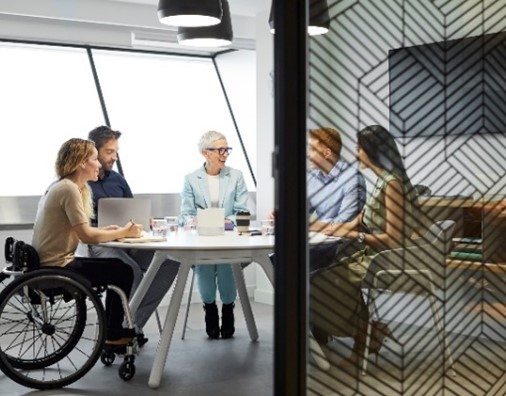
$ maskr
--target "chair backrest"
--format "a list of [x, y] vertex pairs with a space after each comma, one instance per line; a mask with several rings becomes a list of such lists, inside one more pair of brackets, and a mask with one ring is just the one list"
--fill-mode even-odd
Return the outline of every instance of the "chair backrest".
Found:
[[39, 255], [34, 247], [21, 241], [16, 240], [12, 237], [8, 237], [5, 242], [5, 246], [4, 250], [6, 262], [12, 264], [12, 270], [24, 272], [38, 268], [40, 265]]
[[432, 195], [432, 191], [431, 190], [428, 186], [420, 184], [418, 184], [413, 186], [418, 197], [419, 196], [430, 196]]
[[449, 253], [451, 250], [452, 239], [456, 223], [454, 220], [443, 220], [435, 223], [430, 226], [425, 235], [418, 239], [414, 241], [414, 244], [419, 245], [421, 241], [424, 245], [426, 243], [433, 244], [441, 244], [441, 248], [443, 249], [445, 255]]
[[[387, 271], [382, 274], [382, 281], [379, 287], [414, 293], [419, 293], [427, 290], [427, 274], [422, 270], [429, 270], [436, 287], [443, 288], [445, 284], [446, 272], [446, 257], [451, 249], [452, 238], [456, 222], [452, 220], [437, 221], [430, 227], [425, 235], [415, 241], [407, 247], [383, 251], [376, 255], [371, 262], [368, 270], [366, 287], [371, 287], [374, 276], [380, 271]], [[404, 272], [409, 269], [409, 273]]]

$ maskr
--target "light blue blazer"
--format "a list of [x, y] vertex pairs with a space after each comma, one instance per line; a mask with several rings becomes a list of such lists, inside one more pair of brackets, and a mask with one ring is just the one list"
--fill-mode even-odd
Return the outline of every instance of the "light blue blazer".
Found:
[[[223, 208], [225, 217], [231, 220], [235, 223], [235, 215], [239, 212], [248, 212], [248, 191], [241, 171], [226, 166], [219, 172], [219, 192], [218, 207]], [[203, 165], [195, 171], [185, 176], [183, 191], [181, 195], [181, 214], [180, 218], [183, 225], [197, 214], [197, 208], [211, 208], [211, 202], [207, 174]]]

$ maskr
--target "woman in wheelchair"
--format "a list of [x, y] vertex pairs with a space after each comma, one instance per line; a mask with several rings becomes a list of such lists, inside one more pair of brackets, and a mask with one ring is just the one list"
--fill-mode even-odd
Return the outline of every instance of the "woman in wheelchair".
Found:
[[[87, 182], [97, 180], [101, 165], [97, 158], [98, 153], [92, 141], [74, 138], [63, 144], [58, 153], [55, 167], [58, 180], [53, 182], [40, 200], [34, 226], [32, 244], [39, 254], [41, 267], [53, 266], [64, 267], [80, 274], [89, 280], [92, 286], [114, 285], [122, 289], [128, 297], [134, 277], [129, 266], [116, 259], [81, 258], [74, 256], [79, 240], [86, 244], [106, 242], [125, 237], [139, 237], [142, 230], [142, 226], [129, 223], [121, 227], [116, 225], [99, 228], [90, 227], [89, 220], [93, 215], [91, 190]], [[124, 311], [120, 297], [115, 292], [107, 290], [105, 306], [107, 326], [106, 347], [119, 348], [128, 344], [135, 335], [134, 330], [123, 328]]]
[[[314, 335], [320, 343], [326, 343], [329, 335], [354, 337], [355, 343], [349, 360], [356, 365], [364, 356], [367, 324], [369, 320], [369, 312], [362, 298], [361, 289], [366, 287], [364, 280], [372, 257], [380, 251], [403, 246], [405, 242], [413, 233], [417, 206], [416, 193], [407, 175], [395, 141], [388, 131], [376, 124], [365, 128], [358, 133], [357, 155], [361, 169], [371, 169], [377, 178], [375, 186], [367, 201], [363, 211], [356, 219], [349, 223], [332, 225], [322, 232], [331, 235], [345, 237], [354, 241], [347, 252], [336, 260], [333, 265], [314, 276], [311, 281], [311, 322]], [[371, 342], [369, 352], [378, 354], [385, 336], [393, 338], [391, 331], [384, 323], [372, 322]]]

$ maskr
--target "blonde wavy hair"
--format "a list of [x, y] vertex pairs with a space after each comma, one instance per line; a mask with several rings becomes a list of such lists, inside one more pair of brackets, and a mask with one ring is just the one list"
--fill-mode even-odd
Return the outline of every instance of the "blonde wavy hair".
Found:
[[[78, 138], [72, 138], [64, 143], [59, 150], [55, 165], [56, 174], [60, 180], [73, 175], [83, 163], [87, 161], [90, 156], [94, 153], [95, 143], [90, 140], [86, 140]], [[85, 212], [88, 218], [94, 218], [92, 192], [87, 182], [82, 191], [82, 199]]]

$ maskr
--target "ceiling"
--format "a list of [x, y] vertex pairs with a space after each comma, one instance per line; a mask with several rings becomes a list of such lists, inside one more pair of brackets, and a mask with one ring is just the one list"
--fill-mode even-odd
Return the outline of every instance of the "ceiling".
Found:
[[[230, 9], [232, 15], [239, 15], [246, 16], [255, 17], [257, 13], [269, 9], [271, 4], [271, 0], [229, 0]], [[156, 8], [158, 4], [158, 0], [111, 0], [113, 1], [133, 3], [148, 5], [151, 5]]]

